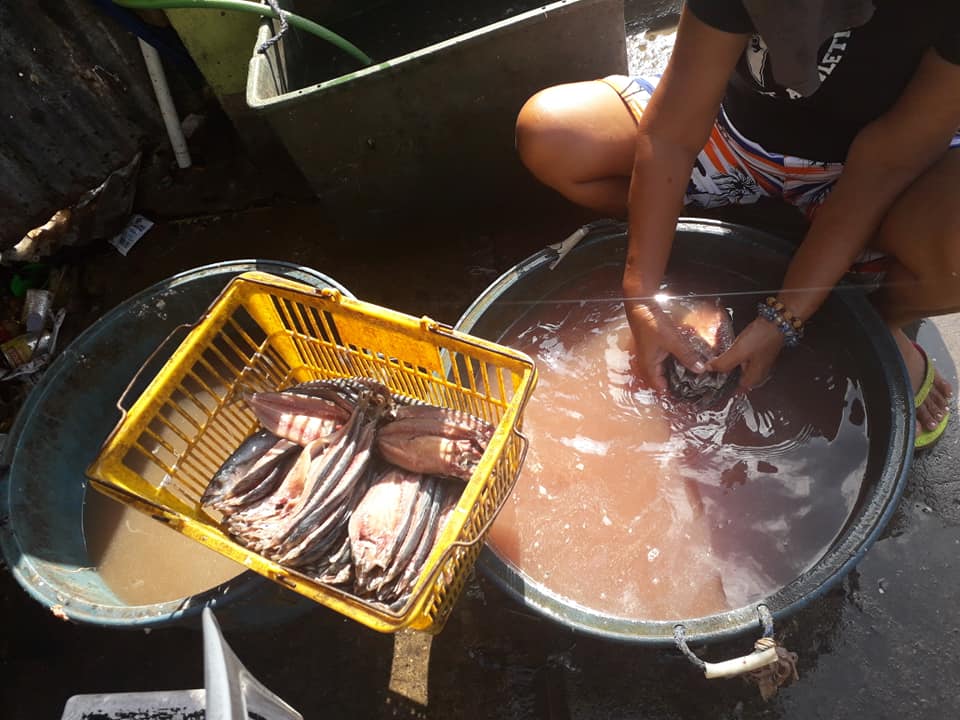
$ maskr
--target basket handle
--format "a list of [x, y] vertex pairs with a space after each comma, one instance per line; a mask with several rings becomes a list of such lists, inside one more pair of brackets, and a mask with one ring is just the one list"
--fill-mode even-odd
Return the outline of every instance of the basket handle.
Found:
[[519, 478], [520, 472], [527, 453], [529, 442], [526, 436], [520, 431], [515, 428], [511, 431], [520, 440], [520, 461], [518, 465], [518, 469], [502, 502], [494, 511], [477, 534], [474, 539], [467, 541], [455, 541], [446, 549], [425, 580], [425, 586], [430, 586], [434, 584], [453, 552], [459, 548], [471, 547], [484, 538], [496, 519], [505, 502], [507, 496], [511, 493]]
[[532, 366], [532, 361], [523, 354], [510, 348], [495, 347], [495, 343], [489, 341], [464, 332], [451, 325], [435, 320], [427, 316], [422, 316], [419, 320], [421, 329], [447, 339], [453, 339], [461, 344], [483, 352], [492, 353], [515, 360], [521, 359], [527, 364]]
[[427, 585], [435, 582], [438, 575], [454, 551], [459, 548], [467, 548], [471, 547], [484, 538], [497, 518], [507, 498], [513, 490], [519, 478], [520, 470], [523, 465], [529, 444], [527, 437], [520, 431], [515, 428], [511, 432], [520, 440], [520, 461], [518, 465], [518, 469], [511, 482], [508, 491], [505, 495], [504, 499], [487, 520], [472, 540], [459, 540], [451, 543], [434, 567], [427, 580]]
[[[209, 307], [198, 320], [192, 323], [185, 323], [175, 326], [166, 337], [151, 353], [144, 361], [118, 399], [116, 405], [121, 415], [121, 422], [126, 416], [129, 410], [123, 406], [130, 392], [146, 369], [155, 359], [158, 354], [166, 347], [177, 332], [181, 330], [191, 330], [200, 325], [210, 314]], [[282, 278], [272, 277], [271, 279], [274, 285], [279, 285], [298, 290], [308, 290], [335, 303], [340, 303], [343, 297], [341, 292], [334, 288], [313, 288], [304, 284]], [[242, 274], [241, 278], [250, 283], [270, 286], [258, 278], [264, 273], [251, 272]]]
[[132, 389], [136, 384], [147, 368], [155, 360], [157, 356], [169, 343], [178, 331], [183, 330], [192, 330], [199, 323], [184, 323], [174, 327], [166, 337], [150, 354], [136, 371], [128, 384], [121, 394], [117, 401], [116, 406], [121, 415], [121, 421], [126, 417], [128, 410], [124, 405]]
[[526, 436], [516, 428], [511, 431], [520, 440], [520, 456], [517, 470], [504, 497], [502, 502], [498, 505], [477, 534], [476, 537], [468, 541], [456, 541], [451, 544], [442, 560], [445, 562], [449, 554], [454, 548], [463, 547], [470, 547], [483, 539], [497, 518], [504, 505], [507, 498], [511, 494], [517, 483], [527, 452], [529, 442]]

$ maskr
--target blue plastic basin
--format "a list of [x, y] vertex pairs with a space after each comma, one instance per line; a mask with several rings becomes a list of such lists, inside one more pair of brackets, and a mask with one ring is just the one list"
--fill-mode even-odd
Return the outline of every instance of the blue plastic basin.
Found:
[[[3, 450], [0, 478], [0, 547], [13, 576], [30, 595], [60, 616], [81, 623], [130, 628], [183, 624], [198, 626], [203, 605], [215, 607], [222, 622], [241, 626], [247, 618], [256, 625], [291, 612], [300, 612], [309, 601], [250, 571], [199, 595], [151, 605], [131, 606], [118, 599], [89, 560], [82, 529], [83, 507], [88, 485], [84, 472], [119, 419], [116, 401], [144, 361], [178, 325], [195, 322], [234, 275], [253, 270], [265, 271], [318, 287], [331, 287], [352, 298], [352, 294], [331, 278], [310, 269], [277, 261], [243, 260], [208, 265], [173, 276], [137, 294], [107, 313], [74, 341], [50, 365], [20, 411]], [[159, 368], [177, 345], [173, 341], [155, 358], [153, 369]], [[262, 612], [269, 605], [272, 615]]]
[[[760, 605], [765, 607], [777, 621], [797, 611], [837, 584], [855, 567], [887, 525], [904, 491], [913, 455], [912, 394], [908, 374], [891, 335], [860, 287], [843, 284], [829, 296], [817, 318], [818, 325], [832, 324], [834, 336], [846, 339], [845, 350], [857, 369], [867, 403], [870, 437], [867, 464], [859, 497], [849, 519], [827, 551], [809, 569], [777, 591], [756, 603], [700, 618], [677, 618], [663, 621], [618, 617], [584, 608], [531, 578], [486, 545], [478, 560], [477, 568], [526, 606], [569, 627], [600, 637], [656, 646], [673, 646], [675, 626], [682, 624], [691, 643], [715, 642], [745, 633], [760, 634]], [[517, 307], [547, 296], [553, 289], [603, 266], [623, 267], [627, 244], [625, 224], [600, 222], [552, 269], [559, 253], [548, 247], [515, 266], [490, 285], [461, 316], [456, 328], [497, 342], [517, 316]], [[765, 288], [779, 288], [792, 246], [777, 237], [761, 231], [720, 221], [680, 218], [670, 260], [701, 266], [702, 272], [733, 266]]]

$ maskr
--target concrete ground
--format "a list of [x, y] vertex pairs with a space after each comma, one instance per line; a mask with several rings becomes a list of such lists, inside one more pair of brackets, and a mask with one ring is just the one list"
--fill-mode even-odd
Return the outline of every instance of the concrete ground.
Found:
[[[954, 421], [938, 446], [917, 458], [906, 494], [884, 536], [839, 587], [780, 625], [777, 635], [799, 655], [800, 681], [767, 703], [743, 681], [707, 681], [675, 651], [646, 649], [579, 635], [520, 606], [482, 576], [473, 577], [445, 629], [430, 643], [419, 637], [378, 635], [319, 606], [307, 605], [300, 617], [271, 625], [268, 611], [253, 625], [224, 626], [227, 639], [253, 674], [309, 718], [658, 718], [948, 718], [960, 713], [960, 623], [956, 609], [960, 579], [960, 496], [957, 447], [960, 431]], [[496, 275], [542, 247], [562, 238], [585, 219], [577, 211], [557, 202], [528, 216], [432, 221], [396, 229], [389, 244], [369, 236], [338, 234], [316, 206], [306, 204], [227, 215], [201, 222], [163, 225], [150, 232], [127, 258], [108, 253], [89, 266], [86, 279], [101, 295], [100, 313], [145, 286], [181, 270], [224, 259], [258, 256], [296, 261], [332, 276], [364, 299], [452, 323]], [[184, 689], [202, 686], [201, 635], [194, 630], [117, 631], [64, 623], [27, 596], [6, 572], [0, 575], [0, 706], [8, 719], [58, 718], [68, 697], [81, 693]], [[921, 338], [950, 377], [960, 353], [960, 319], [954, 315], [921, 328]], [[751, 638], [709, 648], [708, 660], [748, 652]], [[762, 219], [771, 228], [779, 221], [772, 216]]]
[[[960, 584], [960, 427], [954, 419], [938, 446], [916, 457], [906, 493], [884, 535], [838, 587], [777, 627], [777, 636], [799, 655], [800, 680], [766, 703], [754, 688], [739, 680], [707, 681], [674, 650], [652, 650], [579, 635], [524, 608], [479, 574], [472, 577], [444, 631], [430, 642], [418, 635], [382, 636], [319, 606], [302, 605], [298, 616], [276, 623], [266, 611], [252, 622], [223, 625], [226, 638], [252, 674], [309, 718], [465, 718], [561, 720], [565, 718], [680, 719], [950, 718], [960, 716], [960, 618], [956, 609]], [[527, 209], [469, 218], [427, 218], [377, 234], [337, 230], [317, 205], [300, 203], [157, 226], [125, 259], [109, 251], [88, 263], [82, 280], [94, 303], [86, 316], [74, 318], [82, 326], [142, 288], [182, 270], [225, 259], [263, 257], [299, 262], [332, 276], [363, 299], [452, 324], [498, 274], [591, 218], [559, 202], [546, 200]], [[57, 719], [73, 694], [182, 689], [203, 686], [201, 636], [194, 628], [123, 631], [64, 623], [26, 595], [7, 572], [0, 572], [0, 717], [11, 720]], [[918, 335], [944, 373], [955, 382], [960, 350], [960, 315], [922, 324]], [[783, 216], [750, 210], [727, 213], [727, 218], [785, 231], [796, 229]], [[631, 67], [645, 51], [663, 59], [664, 35], [631, 34]], [[751, 638], [709, 647], [708, 660], [749, 652]]]

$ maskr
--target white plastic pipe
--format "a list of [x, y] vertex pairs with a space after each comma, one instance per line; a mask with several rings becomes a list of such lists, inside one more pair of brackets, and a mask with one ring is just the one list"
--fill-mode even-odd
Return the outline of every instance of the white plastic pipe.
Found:
[[167, 132], [179, 168], [188, 168], [191, 164], [191, 159], [180, 121], [173, 101], [159, 55], [155, 48], [138, 38], [139, 43]]
[[757, 651], [745, 656], [717, 663], [704, 663], [704, 669], [705, 677], [709, 679], [730, 677], [755, 670], [778, 661], [778, 657], [775, 646], [761, 651]]

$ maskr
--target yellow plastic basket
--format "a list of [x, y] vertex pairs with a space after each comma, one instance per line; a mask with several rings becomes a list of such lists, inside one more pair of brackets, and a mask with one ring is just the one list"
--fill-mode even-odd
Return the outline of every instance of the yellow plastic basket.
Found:
[[[259, 573], [379, 632], [394, 632], [405, 627], [435, 633], [442, 629], [471, 569], [489, 527], [517, 479], [528, 444], [521, 431], [522, 414], [536, 382], [534, 362], [525, 354], [460, 332], [426, 318], [418, 318], [343, 296], [335, 290], [321, 290], [263, 273], [251, 272], [233, 278], [127, 411], [120, 399], [121, 418], [87, 472], [93, 488], [166, 522], [169, 526]], [[426, 402], [471, 413], [494, 424], [495, 432], [403, 608], [394, 613], [282, 566], [235, 543], [199, 505], [199, 499], [214, 472], [257, 426], [256, 418], [238, 396], [240, 390], [276, 390], [304, 381], [358, 376], [375, 378], [393, 391]]]

